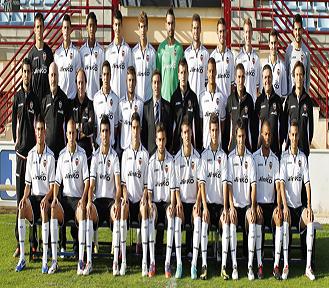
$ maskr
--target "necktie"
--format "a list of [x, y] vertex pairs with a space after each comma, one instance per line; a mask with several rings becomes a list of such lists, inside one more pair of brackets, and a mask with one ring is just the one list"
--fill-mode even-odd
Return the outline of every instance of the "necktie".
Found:
[[160, 119], [160, 113], [159, 104], [158, 100], [155, 104], [155, 124], [156, 124], [158, 123]]

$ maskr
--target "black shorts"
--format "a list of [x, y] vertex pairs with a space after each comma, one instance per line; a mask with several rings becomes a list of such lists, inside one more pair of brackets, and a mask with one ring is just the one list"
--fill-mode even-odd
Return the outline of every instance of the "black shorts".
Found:
[[248, 206], [246, 206], [242, 208], [238, 207], [235, 207], [235, 208], [237, 212], [237, 216], [238, 224], [237, 226], [241, 226], [242, 229], [244, 234], [246, 234], [246, 226], [247, 222], [246, 213], [249, 208], [251, 208]]
[[139, 218], [140, 212], [140, 201], [133, 203], [129, 201], [129, 219], [128, 223], [136, 222], [140, 223], [140, 216]]
[[215, 227], [219, 228], [219, 223], [221, 214], [223, 209], [223, 205], [222, 204], [208, 203], [207, 205], [210, 216], [210, 225], [214, 225]]
[[166, 211], [169, 205], [169, 203], [162, 201], [160, 202], [154, 202], [155, 205], [157, 210], [157, 217], [156, 222], [157, 224], [161, 223], [165, 225], [167, 222]]
[[191, 228], [193, 224], [192, 222], [192, 218], [193, 208], [195, 204], [191, 203], [183, 203], [182, 201], [184, 216], [184, 225], [188, 225], [187, 224], [191, 226]]
[[97, 198], [94, 200], [94, 204], [96, 208], [98, 217], [98, 220], [95, 228], [97, 229], [99, 225], [102, 225], [105, 220], [110, 227], [111, 223], [110, 218], [111, 218], [110, 211], [111, 208], [114, 203], [114, 200], [110, 198]]
[[32, 195], [30, 197], [30, 201], [32, 208], [33, 214], [32, 223], [30, 224], [34, 224], [37, 220], [41, 218], [41, 213], [40, 204], [44, 196], [40, 196]]
[[261, 208], [263, 212], [264, 226], [269, 227], [271, 230], [272, 232], [273, 223], [272, 219], [273, 217], [273, 213], [275, 208], [273, 203], [258, 203], [258, 204]]
[[73, 220], [74, 220], [76, 224], [77, 224], [75, 215], [78, 204], [78, 203], [81, 198], [75, 197], [73, 197], [63, 196], [60, 202], [64, 211], [64, 226], [68, 221]]
[[300, 225], [301, 221], [302, 213], [305, 208], [306, 207], [301, 206], [296, 208], [289, 207], [291, 220], [291, 227], [293, 227], [293, 226], [297, 228], [299, 232], [301, 232], [301, 228]]

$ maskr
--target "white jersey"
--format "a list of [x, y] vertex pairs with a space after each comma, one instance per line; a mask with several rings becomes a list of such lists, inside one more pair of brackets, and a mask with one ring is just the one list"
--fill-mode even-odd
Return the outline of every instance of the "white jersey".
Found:
[[119, 106], [119, 121], [121, 125], [120, 136], [120, 146], [123, 150], [127, 148], [130, 145], [131, 141], [131, 119], [132, 115], [134, 112], [138, 112], [141, 120], [143, 117], [143, 100], [137, 96], [134, 97], [133, 101], [129, 102], [127, 94], [126, 97], [120, 99]]
[[136, 203], [142, 199], [144, 189], [147, 189], [147, 179], [149, 156], [147, 151], [141, 144], [137, 151], [133, 150], [131, 146], [124, 150], [122, 155], [121, 181], [123, 185], [125, 185], [127, 190], [129, 201], [133, 203]]
[[188, 79], [190, 86], [192, 90], [197, 96], [198, 102], [199, 102], [200, 93], [205, 90], [207, 74], [207, 66], [209, 58], [209, 54], [207, 49], [201, 44], [200, 48], [198, 50], [194, 49], [193, 45], [191, 45], [185, 50], [184, 55], [185, 59], [187, 60], [189, 73], [188, 74]]
[[304, 86], [306, 90], [307, 94], [308, 93], [310, 86], [310, 53], [308, 49], [304, 43], [302, 43], [302, 45], [300, 49], [295, 48], [293, 43], [291, 43], [287, 48], [285, 55], [285, 65], [287, 73], [288, 85], [288, 94], [292, 93], [292, 89], [295, 84], [293, 74], [293, 70], [295, 65], [297, 61], [299, 61], [303, 63], [305, 69], [304, 82]]
[[179, 190], [180, 194], [181, 201], [184, 203], [195, 203], [197, 197], [199, 177], [200, 159], [199, 153], [192, 147], [191, 156], [189, 157], [185, 157], [182, 147], [178, 152], [175, 157], [175, 168], [176, 190]]
[[231, 85], [234, 84], [235, 78], [235, 66], [234, 57], [232, 52], [230, 49], [226, 48], [224, 53], [220, 53], [217, 47], [211, 54], [210, 57], [214, 58], [216, 62], [216, 84], [219, 90], [225, 98], [225, 103], [227, 102], [227, 98], [230, 96], [231, 92]]
[[201, 156], [200, 182], [205, 184], [205, 187], [207, 203], [224, 204], [223, 191], [223, 183], [227, 181], [227, 156], [223, 150], [219, 146], [216, 151], [212, 151], [210, 147], [204, 150]]
[[100, 148], [98, 148], [92, 157], [91, 163], [90, 174], [90, 178], [95, 180], [95, 195], [96, 199], [99, 198], [106, 198], [115, 199], [116, 193], [115, 175], [120, 175], [120, 165], [118, 156], [114, 149], [110, 148], [107, 155], [105, 155], [102, 153]]
[[285, 65], [283, 61], [282, 61], [277, 57], [276, 63], [272, 64], [269, 57], [266, 61], [262, 64], [264, 64], [263, 67], [268, 64], [271, 68], [272, 70], [272, 74], [273, 80], [272, 78], [273, 85], [272, 83], [275, 93], [281, 97], [283, 97], [287, 96], [287, 75]]
[[56, 183], [59, 187], [63, 183], [63, 196], [68, 197], [74, 197], [81, 198], [83, 194], [84, 190], [84, 182], [89, 180], [89, 176], [87, 158], [85, 151], [81, 147], [76, 144], [76, 148], [75, 152], [71, 155], [66, 146], [60, 153], [57, 164], [56, 173]]
[[110, 130], [111, 131], [110, 138], [110, 142], [112, 147], [115, 143], [114, 132], [118, 126], [119, 104], [119, 99], [117, 95], [111, 90], [108, 95], [105, 95], [101, 88], [95, 95], [93, 103], [94, 104], [95, 120], [97, 132], [96, 142], [100, 145], [101, 141], [100, 140], [100, 126], [101, 120], [103, 115], [107, 115], [110, 121]]
[[76, 74], [77, 70], [81, 67], [81, 60], [79, 52], [77, 48], [71, 43], [68, 49], [64, 48], [63, 44], [56, 50], [54, 56], [54, 60], [58, 67], [58, 84], [63, 91], [67, 95], [68, 99], [75, 99], [77, 91], [76, 78]]
[[310, 182], [308, 165], [306, 155], [298, 149], [297, 155], [292, 155], [290, 148], [284, 152], [283, 151], [280, 166], [280, 179], [284, 182], [285, 186], [285, 192], [287, 203], [289, 207], [296, 208], [302, 206], [301, 198], [301, 194], [303, 181], [305, 185]]
[[[256, 169], [257, 185], [257, 203], [275, 203], [275, 194], [276, 188], [274, 184], [280, 181], [279, 160], [271, 150], [269, 156], [265, 157], [262, 152], [262, 147], [253, 154]], [[278, 190], [277, 193], [281, 193]]]
[[152, 74], [156, 68], [156, 51], [150, 43], [147, 44], [144, 51], [141, 50], [140, 42], [132, 49], [132, 61], [135, 68], [136, 74], [136, 94], [145, 102], [152, 97], [152, 87], [151, 82]]
[[128, 44], [122, 39], [122, 42], [118, 47], [114, 42], [110, 43], [108, 47], [105, 52], [105, 59], [110, 63], [111, 71], [111, 87], [116, 94], [119, 98], [124, 97], [127, 91], [127, 85], [126, 81], [127, 75], [127, 68], [132, 65], [131, 50]]
[[54, 184], [55, 180], [55, 160], [53, 152], [48, 148], [50, 147], [45, 146], [44, 150], [40, 156], [37, 152], [37, 148], [35, 145], [29, 152], [27, 158], [25, 177], [25, 184], [31, 186], [31, 195], [36, 196], [43, 196], [48, 193], [50, 184]]
[[251, 204], [251, 185], [255, 183], [256, 185], [256, 171], [254, 161], [251, 153], [245, 148], [244, 156], [240, 157], [237, 152], [236, 148], [229, 154], [228, 161], [228, 184], [232, 186], [233, 194], [233, 198], [234, 206], [237, 207], [243, 208]]
[[174, 193], [175, 189], [175, 181], [174, 172], [175, 168], [174, 164], [174, 160], [171, 154], [167, 151], [165, 151], [165, 157], [163, 161], [158, 160], [158, 154], [159, 153], [155, 152], [150, 159], [148, 170], [148, 185], [147, 183], [148, 191], [153, 195], [152, 201], [156, 203], [163, 201], [166, 202], [170, 202], [171, 193]]
[[[200, 116], [203, 120], [203, 147], [205, 148], [209, 146], [210, 142], [210, 134], [209, 127], [210, 117], [212, 113], [216, 113], [219, 119], [219, 123], [225, 120], [226, 116], [226, 101], [223, 95], [218, 91], [214, 93], [210, 93], [207, 86], [207, 89], [201, 93], [200, 98], [199, 104], [200, 110]], [[219, 126], [219, 142], [221, 146], [221, 137], [222, 139], [221, 130], [221, 123]]]
[[237, 54], [236, 61], [236, 65], [240, 63], [242, 63], [245, 69], [245, 84], [246, 90], [253, 98], [255, 104], [255, 102], [258, 96], [257, 93], [257, 88], [260, 88], [262, 80], [261, 77], [261, 69], [260, 60], [258, 55], [254, 49], [249, 53], [247, 53], [243, 47], [238, 55]]
[[102, 67], [104, 60], [104, 50], [97, 41], [93, 47], [89, 47], [88, 40], [80, 49], [81, 64], [86, 74], [87, 80], [86, 86], [87, 94], [88, 98], [93, 101], [95, 95], [100, 88], [100, 83], [102, 72]]

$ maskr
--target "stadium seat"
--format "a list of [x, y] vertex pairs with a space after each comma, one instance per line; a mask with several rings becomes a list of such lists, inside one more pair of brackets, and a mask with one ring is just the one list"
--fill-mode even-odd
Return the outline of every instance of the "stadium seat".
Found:
[[299, 1], [298, 6], [300, 11], [306, 11], [304, 12], [311, 11], [312, 11], [313, 7], [312, 8], [312, 3], [309, 1]]
[[45, 5], [48, 6], [53, 6], [53, 4], [54, 4], [56, 0], [45, 0]]
[[42, 0], [30, 0], [30, 6], [42, 6], [43, 5]]
[[12, 25], [17, 25], [15, 26], [22, 25], [24, 24], [24, 14], [21, 12], [13, 12], [11, 15], [11, 19], [9, 24]]
[[298, 10], [297, 2], [295, 1], [285, 1], [288, 8], [293, 12]]
[[[303, 25], [304, 29], [309, 30], [307, 31], [311, 32], [316, 30], [315, 23], [315, 18], [313, 17], [304, 17], [303, 20]], [[313, 15], [309, 14], [310, 15], [312, 16]]]
[[326, 3], [324, 2], [314, 2], [313, 6], [316, 11], [319, 12], [325, 12], [327, 9]]
[[[321, 31], [328, 32], [329, 30], [329, 18], [318, 18], [318, 30]], [[321, 16], [325, 16], [329, 17], [329, 15], [327, 14], [320, 14]]]
[[28, 4], [29, 0], [20, 0], [20, 6], [28, 6]]
[[4, 12], [0, 12], [0, 25], [7, 25], [9, 20], [9, 13]]

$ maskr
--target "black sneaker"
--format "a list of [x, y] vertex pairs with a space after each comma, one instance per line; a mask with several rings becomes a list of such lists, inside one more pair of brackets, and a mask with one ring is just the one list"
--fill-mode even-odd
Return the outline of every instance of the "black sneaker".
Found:
[[201, 272], [200, 278], [203, 280], [207, 280], [207, 266], [203, 266]]

